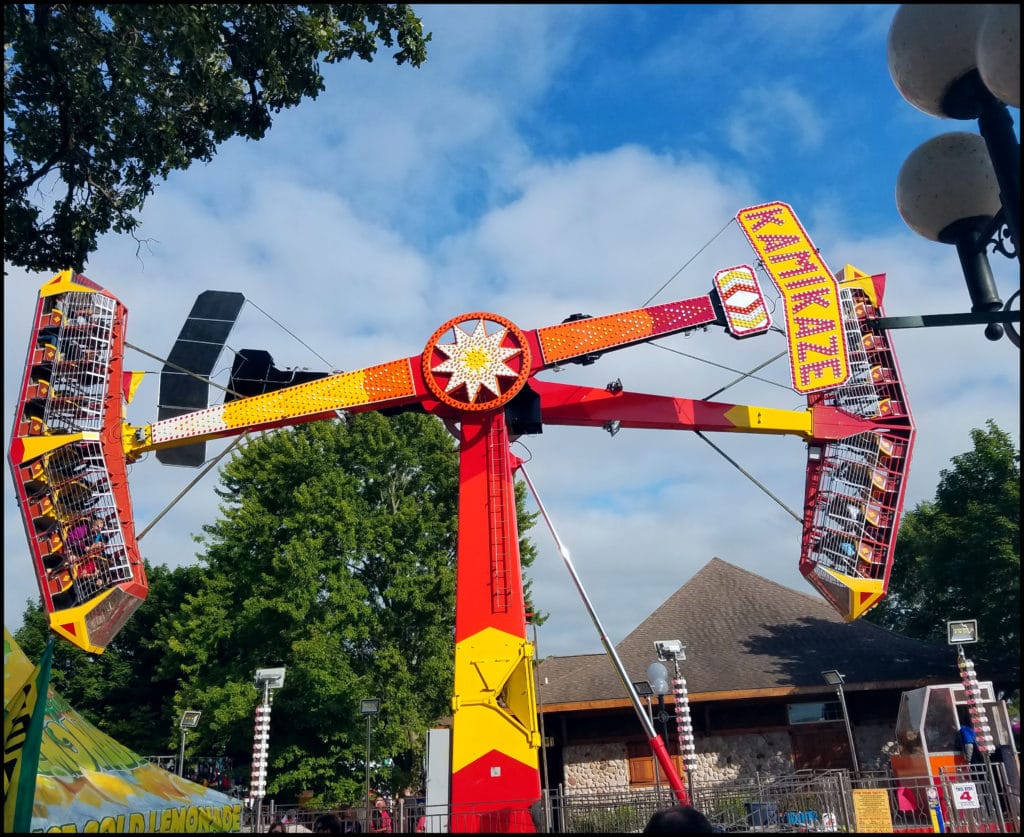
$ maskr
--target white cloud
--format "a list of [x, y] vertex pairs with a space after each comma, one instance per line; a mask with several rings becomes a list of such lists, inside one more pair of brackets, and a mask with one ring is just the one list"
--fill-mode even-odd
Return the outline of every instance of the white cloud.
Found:
[[743, 156], [757, 162], [764, 154], [766, 149], [775, 149], [780, 142], [790, 143], [797, 152], [820, 149], [826, 139], [825, 120], [809, 98], [792, 85], [778, 84], [774, 85], [758, 85], [744, 92], [729, 115], [726, 130], [731, 147]]

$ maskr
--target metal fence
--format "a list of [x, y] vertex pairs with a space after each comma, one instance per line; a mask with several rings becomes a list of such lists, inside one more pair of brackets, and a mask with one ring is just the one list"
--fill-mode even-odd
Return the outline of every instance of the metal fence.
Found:
[[939, 777], [895, 777], [889, 774], [864, 774], [852, 787], [859, 789], [884, 789], [887, 793], [895, 831], [906, 833], [932, 833], [940, 823], [944, 831], [951, 833], [1020, 832], [1020, 785], [1009, 781], [1002, 763], [987, 765], [960, 766], [941, 771]]
[[[1002, 763], [958, 768], [935, 777], [897, 777], [888, 772], [852, 774], [848, 771], [801, 771], [779, 777], [756, 776], [750, 779], [692, 789], [692, 802], [722, 832], [858, 832], [855, 803], [856, 791], [884, 791], [895, 833], [933, 833], [940, 824], [946, 833], [1020, 833], [1020, 787], [1007, 781]], [[654, 812], [675, 802], [668, 790], [649, 788], [566, 792], [562, 787], [532, 806], [510, 801], [497, 812], [473, 811], [470, 805], [455, 813], [445, 806], [428, 807], [414, 800], [401, 799], [392, 811], [395, 832], [413, 833], [422, 816], [428, 833], [531, 831], [562, 833], [641, 833]], [[321, 811], [265, 806], [262, 828], [248, 818], [243, 830], [265, 830], [271, 819], [286, 816], [291, 822], [309, 828]], [[363, 810], [349, 811], [346, 821], [365, 820]]]

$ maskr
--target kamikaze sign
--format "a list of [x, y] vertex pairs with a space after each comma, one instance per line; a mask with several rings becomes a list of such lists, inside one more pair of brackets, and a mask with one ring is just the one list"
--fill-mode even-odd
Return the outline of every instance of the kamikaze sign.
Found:
[[789, 345], [793, 387], [798, 392], [809, 393], [827, 389], [843, 384], [849, 376], [849, 366], [837, 280], [824, 263], [790, 206], [779, 201], [740, 210], [736, 219], [779, 290], [783, 300]]

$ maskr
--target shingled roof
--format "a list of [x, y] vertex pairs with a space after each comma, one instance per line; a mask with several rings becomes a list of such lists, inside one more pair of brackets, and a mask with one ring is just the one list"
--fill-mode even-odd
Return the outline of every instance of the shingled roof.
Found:
[[[820, 597], [791, 589], [714, 557], [615, 647], [631, 681], [645, 680], [647, 667], [656, 659], [654, 641], [680, 639], [685, 646], [686, 660], [680, 664], [691, 699], [733, 699], [825, 690], [821, 671], [838, 668], [846, 677], [846, 690], [874, 688], [911, 688], [928, 683], [959, 682], [955, 650], [947, 645], [923, 642], [884, 630], [861, 619], [847, 623]], [[545, 658], [538, 667], [539, 697], [547, 712], [568, 704], [613, 705], [627, 699], [626, 691], [606, 654]]]

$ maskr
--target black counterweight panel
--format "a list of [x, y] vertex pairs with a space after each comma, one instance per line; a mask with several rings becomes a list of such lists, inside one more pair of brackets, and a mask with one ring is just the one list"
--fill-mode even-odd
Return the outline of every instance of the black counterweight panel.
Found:
[[[242, 293], [207, 290], [199, 295], [174, 344], [161, 373], [158, 421], [178, 416], [208, 407], [209, 387], [207, 380], [212, 373], [236, 321], [245, 298]], [[165, 464], [199, 467], [205, 460], [205, 442], [157, 451], [157, 460]]]

